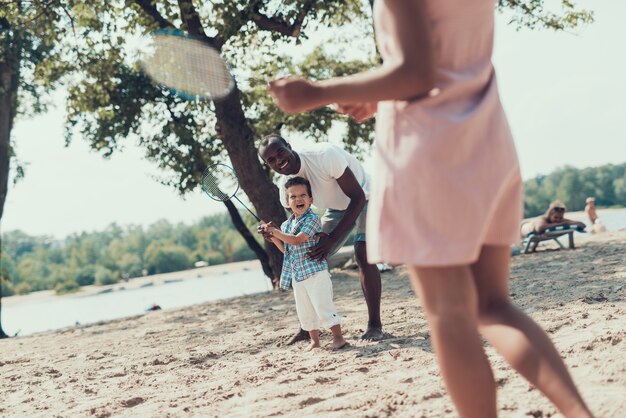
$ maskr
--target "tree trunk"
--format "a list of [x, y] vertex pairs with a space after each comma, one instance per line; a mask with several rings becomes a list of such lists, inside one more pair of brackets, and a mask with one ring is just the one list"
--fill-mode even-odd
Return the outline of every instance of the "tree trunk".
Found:
[[[235, 88], [233, 92], [224, 99], [215, 103], [216, 115], [220, 128], [220, 135], [240, 182], [241, 187], [252, 203], [258, 216], [265, 222], [272, 221], [279, 226], [286, 219], [284, 209], [280, 203], [277, 189], [270, 179], [269, 172], [263, 169], [258, 156], [253, 133], [248, 124], [241, 105], [239, 90]], [[265, 246], [271, 272], [270, 278], [275, 282], [279, 278], [282, 267], [283, 256], [276, 246], [266, 242]]]
[[[6, 200], [8, 185], [10, 154], [10, 135], [13, 111], [12, 106], [11, 80], [12, 76], [10, 67], [4, 62], [6, 61], [3, 56], [0, 64], [0, 223], [2, 219], [4, 204]], [[2, 328], [1, 313], [2, 303], [2, 283], [5, 279], [4, 274], [4, 270], [2, 267], [2, 238], [0, 234], [0, 338], [6, 338], [8, 337]]]
[[[10, 136], [12, 117], [11, 82], [11, 74], [10, 67], [4, 62], [0, 62], [0, 224], [2, 219], [4, 205], [6, 200], [8, 185], [10, 154]], [[2, 267], [2, 259], [3, 255], [2, 248], [2, 238], [0, 234], [0, 338], [8, 337], [2, 328], [1, 313], [2, 303], [2, 283], [5, 279], [4, 274], [4, 270]]]
[[[10, 136], [17, 106], [17, 93], [19, 82], [19, 69], [21, 58], [21, 45], [19, 37], [19, 31], [13, 31], [13, 38], [6, 41], [3, 49], [0, 49], [0, 72], [0, 224], [2, 219], [4, 206], [6, 199], [8, 189], [9, 167], [11, 155]], [[2, 328], [1, 315], [1, 308], [2, 290], [0, 285], [0, 338], [8, 337]], [[0, 19], [0, 29], [9, 33], [10, 25], [5, 19]], [[4, 280], [4, 272], [0, 265], [0, 282]], [[0, 261], [2, 256], [1, 235], [0, 237]]]
[[[2, 282], [5, 278], [4, 272], [4, 268], [2, 266], [2, 262], [0, 261], [0, 339], [7, 338], [9, 337], [4, 331], [2, 327], [2, 299], [3, 293], [2, 286]], [[2, 259], [2, 242], [1, 229], [0, 232], [0, 260]]]

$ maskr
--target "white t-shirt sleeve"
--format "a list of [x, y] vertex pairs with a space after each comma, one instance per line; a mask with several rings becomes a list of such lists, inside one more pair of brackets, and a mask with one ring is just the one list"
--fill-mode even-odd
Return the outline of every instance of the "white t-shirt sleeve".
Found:
[[324, 153], [323, 160], [323, 164], [326, 169], [328, 174], [331, 178], [336, 179], [340, 178], [344, 173], [349, 164], [347, 160], [343, 154], [337, 149], [330, 146]]

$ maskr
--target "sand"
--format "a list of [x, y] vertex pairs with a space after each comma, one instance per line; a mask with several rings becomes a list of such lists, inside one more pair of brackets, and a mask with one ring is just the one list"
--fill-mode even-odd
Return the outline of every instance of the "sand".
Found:
[[[323, 350], [303, 352], [304, 343], [285, 347], [284, 342], [298, 327], [291, 293], [268, 293], [203, 304], [182, 309], [151, 312], [143, 316], [0, 341], [0, 416], [180, 416], [259, 417], [263, 416], [322, 417], [452, 417], [456, 416], [439, 374], [423, 312], [411, 290], [403, 266], [383, 274], [383, 318], [387, 339], [375, 343], [358, 340], [368, 317], [355, 270], [334, 271], [333, 279], [337, 306], [344, 319], [344, 329], [351, 346], [338, 352]], [[513, 257], [511, 289], [512, 299], [544, 327], [552, 338], [594, 413], [599, 417], [625, 417], [626, 402], [626, 231], [593, 236], [576, 235], [577, 250], [552, 251], [553, 244], [541, 244], [538, 253]], [[498, 384], [498, 403], [501, 417], [555, 417], [560, 416], [542, 395], [509, 368], [490, 346], [486, 346]], [[322, 334], [322, 344], [330, 342], [329, 332]]]

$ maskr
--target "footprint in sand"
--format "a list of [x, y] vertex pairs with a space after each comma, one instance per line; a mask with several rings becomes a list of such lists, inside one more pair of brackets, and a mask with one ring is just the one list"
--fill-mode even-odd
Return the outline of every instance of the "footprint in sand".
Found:
[[141, 397], [135, 397], [127, 400], [123, 400], [119, 403], [124, 407], [128, 407], [127, 408], [133, 407], [142, 403], [146, 401]]
[[335, 378], [321, 377], [317, 377], [316, 379], [315, 377], [315, 382], [320, 384], [336, 382], [339, 379]]
[[314, 397], [310, 397], [312, 398], [307, 398], [307, 399], [300, 402], [299, 405], [303, 407], [306, 406], [312, 405], [323, 401], [325, 399]]

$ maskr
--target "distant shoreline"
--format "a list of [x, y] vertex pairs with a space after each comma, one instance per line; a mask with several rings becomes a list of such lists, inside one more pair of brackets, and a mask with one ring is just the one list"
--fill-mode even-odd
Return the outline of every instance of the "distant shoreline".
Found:
[[[14, 306], [18, 304], [34, 302], [41, 302], [45, 300], [53, 298], [82, 297], [92, 296], [98, 294], [126, 290], [135, 289], [151, 285], [160, 285], [168, 282], [185, 280], [222, 275], [251, 270], [263, 270], [260, 261], [255, 259], [244, 261], [228, 263], [173, 272], [151, 275], [143, 277], [132, 278], [127, 281], [121, 281], [115, 284], [100, 286], [96, 285], [82, 286], [77, 292], [61, 295], [57, 295], [54, 290], [46, 290], [34, 292], [24, 295], [17, 295], [2, 297], [2, 306]], [[346, 246], [339, 250], [336, 255], [332, 255], [331, 268], [341, 266], [352, 256], [353, 250], [353, 246]]]
[[47, 290], [34, 292], [24, 295], [18, 295], [2, 297], [2, 306], [9, 306], [29, 302], [39, 302], [50, 298], [81, 297], [90, 296], [101, 293], [139, 288], [148, 285], [159, 285], [167, 282], [192, 279], [202, 277], [207, 277], [255, 269], [261, 269], [261, 265], [259, 260], [249, 260], [247, 261], [235, 262], [174, 272], [158, 274], [141, 277], [133, 278], [126, 281], [121, 281], [115, 284], [102, 286], [95, 285], [83, 286], [76, 292], [63, 295], [57, 295], [54, 290]]

